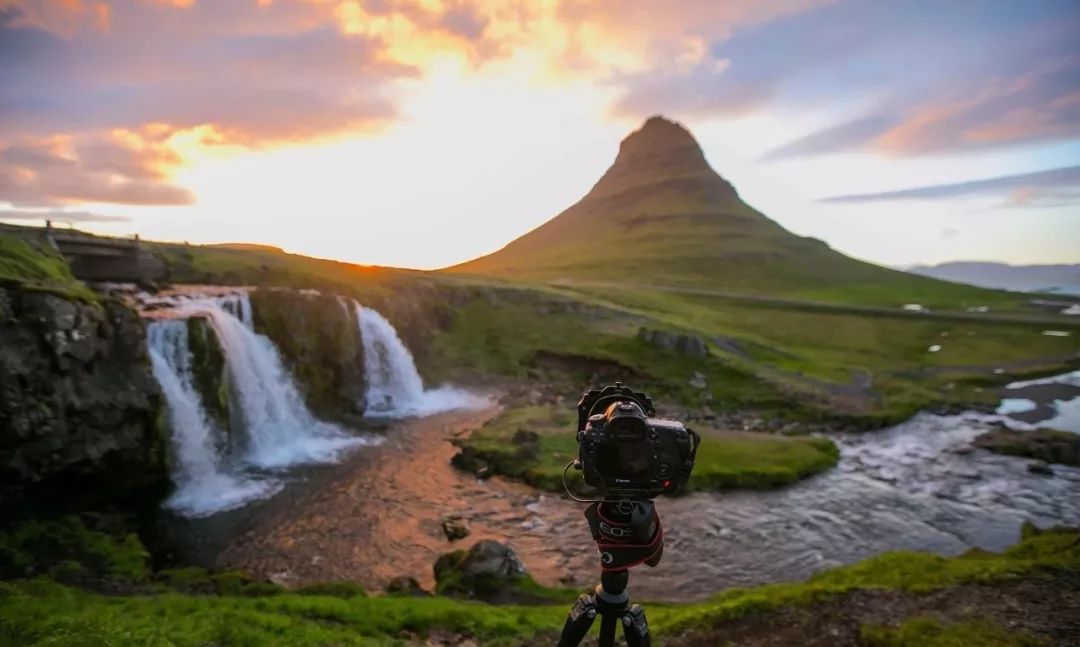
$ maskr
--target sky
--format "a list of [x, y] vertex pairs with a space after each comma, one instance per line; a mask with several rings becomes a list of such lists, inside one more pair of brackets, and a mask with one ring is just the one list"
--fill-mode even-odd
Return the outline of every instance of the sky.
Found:
[[254, 241], [313, 256], [397, 267], [438, 268], [490, 253], [582, 198], [615, 158], [619, 141], [653, 113], [680, 121], [696, 136], [713, 168], [735, 185], [743, 199], [796, 234], [816, 237], [848, 255], [893, 266], [975, 259], [1027, 264], [1080, 262], [1080, 4], [1073, 0], [724, 0], [110, 0], [0, 0], [0, 221], [39, 224], [45, 218], [101, 233], [197, 243]]

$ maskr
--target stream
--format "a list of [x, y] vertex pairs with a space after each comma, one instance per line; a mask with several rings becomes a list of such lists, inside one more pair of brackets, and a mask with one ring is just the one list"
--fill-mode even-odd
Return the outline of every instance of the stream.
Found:
[[[921, 414], [899, 426], [877, 432], [835, 437], [842, 451], [837, 469], [772, 492], [699, 493], [656, 501], [667, 535], [663, 560], [657, 568], [635, 568], [631, 581], [637, 599], [682, 601], [702, 599], [724, 588], [803, 579], [817, 572], [891, 550], [908, 549], [955, 555], [974, 547], [998, 551], [1016, 542], [1024, 520], [1044, 526], [1080, 523], [1080, 469], [1055, 465], [1053, 477], [1028, 472], [1028, 461], [969, 448], [969, 442], [1000, 418], [978, 414], [947, 416]], [[380, 591], [392, 576], [414, 576], [426, 589], [435, 586], [430, 566], [441, 553], [488, 538], [510, 543], [536, 579], [545, 585], [587, 586], [597, 580], [598, 562], [579, 504], [496, 477], [482, 482], [449, 466], [454, 450], [449, 441], [497, 412], [491, 410], [446, 413], [398, 423], [387, 432], [387, 441], [268, 501], [245, 530], [220, 555], [217, 566], [245, 569], [290, 586], [337, 579], [357, 580], [370, 590]], [[467, 540], [450, 544], [441, 533], [440, 521], [445, 514], [461, 514], [473, 532]]]

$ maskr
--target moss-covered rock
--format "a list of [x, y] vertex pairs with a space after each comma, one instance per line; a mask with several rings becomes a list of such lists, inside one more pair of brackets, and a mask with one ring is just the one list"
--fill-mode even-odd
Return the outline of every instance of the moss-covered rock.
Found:
[[260, 289], [252, 292], [251, 299], [255, 329], [272, 340], [298, 383], [309, 407], [320, 417], [354, 423], [363, 413], [364, 396], [366, 388], [363, 369], [363, 352], [354, 311], [348, 304], [334, 295], [324, 295], [316, 292], [280, 289]]
[[1016, 431], [1008, 429], [998, 429], [981, 435], [975, 440], [974, 445], [996, 453], [1031, 458], [1048, 463], [1056, 463], [1076, 466], [1080, 466], [1080, 434], [1048, 429], [1042, 429], [1030, 431]]
[[230, 404], [228, 374], [224, 352], [213, 328], [206, 317], [196, 316], [187, 320], [189, 349], [192, 356], [192, 369], [193, 383], [201, 398], [205, 410], [222, 430], [230, 431]]
[[522, 582], [529, 579], [524, 565], [510, 547], [492, 540], [484, 540], [476, 543], [468, 550], [459, 550], [441, 555], [434, 565], [437, 593], [441, 594], [483, 599], [490, 599], [512, 593]]

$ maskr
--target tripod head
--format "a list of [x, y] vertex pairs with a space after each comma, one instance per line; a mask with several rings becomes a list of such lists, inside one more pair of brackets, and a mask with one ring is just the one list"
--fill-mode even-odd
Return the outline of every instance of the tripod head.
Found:
[[599, 553], [602, 573], [624, 571], [643, 563], [651, 567], [657, 566], [662, 556], [663, 548], [663, 529], [652, 501], [647, 499], [639, 500], [617, 500], [605, 499], [591, 504], [584, 513]]

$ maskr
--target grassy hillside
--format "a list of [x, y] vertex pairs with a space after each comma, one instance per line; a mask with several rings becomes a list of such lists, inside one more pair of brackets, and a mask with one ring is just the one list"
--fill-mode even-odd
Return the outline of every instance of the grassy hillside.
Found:
[[616, 161], [591, 191], [580, 201], [546, 223], [490, 255], [449, 268], [449, 272], [546, 282], [564, 280], [619, 281], [635, 286], [701, 286], [743, 293], [886, 305], [909, 303], [958, 307], [966, 303], [998, 306], [1016, 302], [1014, 295], [933, 280], [854, 260], [830, 249], [824, 242], [794, 235], [743, 202], [732, 186], [709, 167], [696, 141], [682, 126], [655, 116], [623, 141]]
[[39, 240], [32, 236], [25, 235], [22, 228], [17, 228], [18, 235], [0, 230], [0, 282], [6, 281], [17, 285], [24, 289], [50, 292], [86, 300], [94, 300], [96, 295], [73, 277], [67, 264], [57, 251], [46, 244], [44, 240]]

